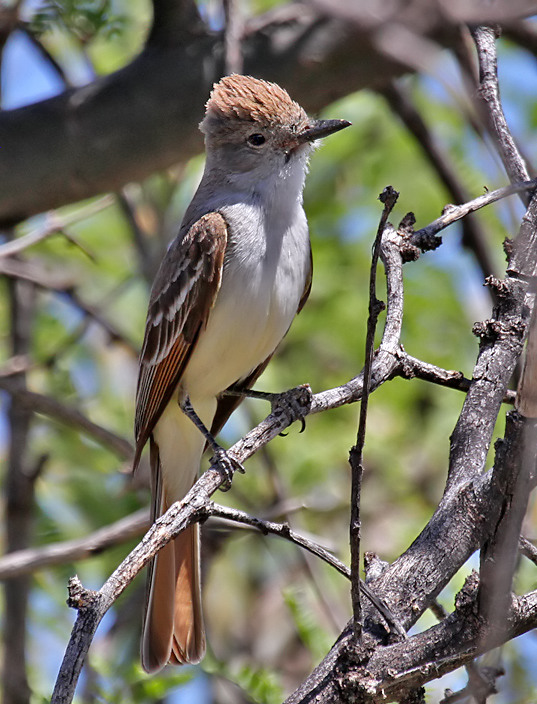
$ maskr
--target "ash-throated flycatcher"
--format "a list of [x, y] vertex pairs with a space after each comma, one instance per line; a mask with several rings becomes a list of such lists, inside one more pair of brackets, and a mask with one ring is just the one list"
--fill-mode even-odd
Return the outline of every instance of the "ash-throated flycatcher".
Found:
[[[206, 438], [185, 411], [193, 409], [206, 428], [216, 435], [241, 399], [223, 394], [231, 385], [248, 390], [260, 375], [310, 293], [312, 267], [308, 227], [302, 204], [302, 191], [313, 142], [351, 124], [343, 120], [314, 120], [278, 85], [246, 76], [230, 75], [214, 86], [200, 128], [205, 135], [206, 165], [202, 180], [159, 270], [152, 289], [141, 356], [136, 401], [136, 466], [145, 443], [150, 440], [154, 519], [184, 497], [197, 477]], [[199, 562], [199, 525], [189, 527], [157, 554], [150, 570], [142, 646], [142, 665], [147, 672], [157, 671], [167, 663], [198, 663], [206, 648], [201, 606]]]

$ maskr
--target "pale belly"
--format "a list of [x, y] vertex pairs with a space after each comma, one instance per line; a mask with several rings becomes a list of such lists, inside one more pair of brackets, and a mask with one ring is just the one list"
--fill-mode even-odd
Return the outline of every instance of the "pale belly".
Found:
[[290, 327], [303, 294], [309, 267], [309, 242], [305, 219], [298, 230], [284, 238], [277, 252], [265, 254], [261, 251], [245, 263], [244, 258], [236, 257], [235, 264], [226, 267], [216, 304], [211, 312], [206, 329], [201, 333], [196, 347], [181, 381], [181, 389], [192, 397], [206, 397], [218, 395], [230, 385], [245, 377], [272, 354]]

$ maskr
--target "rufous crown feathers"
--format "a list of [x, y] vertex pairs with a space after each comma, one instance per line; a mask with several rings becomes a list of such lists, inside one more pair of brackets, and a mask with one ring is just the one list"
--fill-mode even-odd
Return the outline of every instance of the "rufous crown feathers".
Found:
[[260, 126], [267, 127], [278, 125], [299, 125], [308, 120], [307, 115], [301, 106], [290, 98], [289, 94], [277, 84], [248, 76], [233, 74], [221, 79], [218, 83], [214, 84], [210, 97], [206, 105], [206, 115], [200, 126], [205, 133], [210, 124], [214, 122], [228, 121], [257, 122]]

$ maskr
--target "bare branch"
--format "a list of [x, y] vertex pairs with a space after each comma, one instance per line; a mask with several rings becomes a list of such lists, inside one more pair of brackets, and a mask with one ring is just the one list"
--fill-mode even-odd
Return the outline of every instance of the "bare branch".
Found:
[[[363, 451], [365, 443], [368, 404], [372, 374], [375, 332], [379, 315], [385, 305], [376, 297], [376, 280], [377, 266], [380, 255], [384, 233], [388, 225], [388, 219], [397, 201], [399, 194], [389, 185], [378, 198], [384, 205], [374, 244], [370, 269], [368, 317], [365, 350], [365, 361], [363, 373], [363, 386], [356, 443], [351, 449], [349, 455], [349, 462], [351, 469], [351, 509], [349, 535], [351, 556], [351, 595], [353, 610], [353, 630], [356, 643], [360, 643], [362, 631], [362, 613], [360, 597], [360, 552], [361, 536], [360, 499], [363, 470]], [[402, 268], [402, 260], [399, 267]]]
[[531, 483], [531, 477], [535, 470], [535, 450], [537, 439], [537, 420], [524, 419], [518, 412], [514, 411], [508, 414], [504, 439], [496, 445], [496, 459], [493, 471], [494, 480], [505, 497], [494, 520], [494, 530], [481, 551], [479, 607], [485, 626], [481, 636], [484, 649], [489, 649], [488, 643], [497, 631], [502, 632], [507, 626], [507, 616], [510, 608], [512, 583], [518, 557], [518, 549], [523, 518], [526, 512]]
[[217, 504], [211, 501], [205, 506], [208, 517], [220, 517], [236, 523], [241, 523], [256, 529], [265, 535], [269, 533], [281, 537], [306, 550], [328, 564], [345, 577], [350, 580], [350, 571], [348, 567], [322, 546], [309, 539], [293, 530], [288, 523], [278, 523], [259, 518], [242, 511]]
[[519, 549], [522, 555], [523, 555], [528, 559], [532, 561], [537, 566], [537, 549], [534, 544], [521, 535], [519, 542]]
[[[481, 337], [480, 349], [473, 375], [474, 381], [469, 390], [458, 422], [451, 438], [451, 450], [450, 467], [447, 490], [460, 481], [467, 481], [473, 472], [482, 472], [498, 411], [505, 394], [509, 381], [522, 351], [529, 316], [533, 307], [534, 294], [528, 292], [528, 282], [534, 276], [537, 263], [537, 196], [533, 196], [509, 259], [507, 277], [501, 282], [496, 282], [499, 298], [499, 303], [492, 319], [474, 328], [474, 332]], [[463, 449], [473, 447], [472, 459]]]
[[[5, 508], [5, 550], [9, 553], [24, 549], [31, 543], [35, 506], [35, 485], [36, 473], [30, 470], [32, 460], [29, 450], [29, 436], [32, 420], [31, 411], [16, 397], [9, 406], [7, 417], [9, 425], [10, 441], [7, 457], [4, 484]], [[3, 585], [5, 612], [2, 637], [2, 701], [6, 704], [29, 704], [30, 694], [27, 669], [27, 624], [30, 581], [27, 576], [21, 576]], [[35, 290], [25, 282], [10, 281], [8, 287], [10, 350], [14, 357], [23, 357], [29, 354], [33, 319], [35, 312]], [[26, 373], [22, 371], [10, 377], [10, 382], [15, 390], [23, 394], [26, 389]]]
[[[351, 570], [322, 546], [293, 530], [288, 523], [277, 523], [256, 517], [239, 510], [222, 506], [213, 502], [209, 502], [205, 509], [209, 517], [215, 516], [252, 527], [264, 534], [273, 534], [283, 538], [302, 548], [327, 563], [348, 579], [351, 580]], [[359, 580], [360, 589], [399, 636], [405, 639], [406, 633], [402, 627], [387, 607], [369, 588], [363, 581]]]
[[[37, 243], [46, 239], [55, 234], [65, 234], [63, 232], [66, 228], [91, 216], [111, 206], [114, 201], [112, 196], [105, 196], [90, 204], [79, 208], [75, 212], [65, 215], [60, 216], [54, 211], [48, 213], [43, 223], [25, 235], [4, 244], [0, 245], [0, 258], [14, 255], [19, 253]], [[76, 245], [80, 246], [77, 241], [71, 239]]]
[[[398, 375], [406, 379], [417, 378], [464, 392], [468, 391], [472, 382], [459, 371], [451, 370], [446, 370], [435, 365], [423, 361], [409, 355], [405, 351], [401, 350], [399, 356], [401, 364], [397, 371]], [[515, 392], [511, 390], [507, 390], [504, 397], [503, 403], [514, 404], [516, 396]]]
[[82, 538], [62, 542], [40, 547], [17, 551], [6, 555], [0, 558], [0, 580], [7, 580], [51, 566], [88, 558], [94, 555], [99, 554], [109, 548], [127, 541], [142, 534], [150, 525], [150, 518], [148, 509], [141, 509], [135, 513]]
[[[478, 636], [481, 625], [475, 614], [478, 581], [472, 576], [458, 596], [455, 611], [437, 625], [402, 642], [377, 649], [362, 670], [354, 673], [355, 688], [351, 685], [344, 691], [349, 700], [358, 693], [368, 694], [372, 703], [399, 699], [402, 691], [407, 691], [468, 663], [482, 652]], [[490, 646], [497, 647], [509, 639], [534, 628], [537, 621], [537, 593], [533, 592], [525, 596], [515, 599], [508, 615], [508, 630], [501, 635], [497, 635]], [[398, 663], [397, 674], [393, 671], [394, 663]], [[328, 701], [323, 698], [316, 701]], [[288, 699], [289, 704], [294, 700]]]
[[[382, 7], [373, 6], [366, 0], [357, 0], [352, 3], [340, 3], [336, 0], [314, 0], [314, 4], [325, 11], [336, 15], [348, 22], [352, 22], [360, 26], [365, 24], [378, 28], [389, 22], [393, 24], [398, 23], [412, 28], [418, 21], [421, 32], [433, 27], [439, 32], [448, 22], [459, 25], [463, 23], [503, 22], [515, 18], [533, 15], [535, 8], [532, 0], [516, 0], [510, 5], [499, 3], [491, 7], [485, 6], [478, 0], [453, 0], [448, 3], [440, 1], [420, 0], [413, 2], [396, 1]], [[485, 14], [489, 20], [484, 19]]]
[[6, 377], [0, 377], [0, 388], [12, 395], [27, 412], [41, 413], [85, 433], [104, 446], [108, 448], [121, 458], [130, 461], [134, 455], [134, 449], [130, 442], [100, 425], [93, 422], [77, 409], [62, 403], [49, 396], [30, 391], [25, 388], [19, 388], [10, 375]]
[[[433, 134], [414, 105], [408, 93], [394, 80], [383, 92], [393, 110], [401, 119], [409, 131], [414, 135], [417, 144], [423, 151], [449, 193], [452, 202], [463, 203], [469, 200], [467, 192], [459, 179], [455, 169], [447, 154], [443, 152]], [[496, 272], [496, 267], [490, 252], [490, 244], [481, 223], [475, 218], [465, 218], [462, 225], [463, 235], [463, 244], [472, 251], [480, 267], [484, 278]]]
[[[537, 441], [537, 421], [525, 419], [515, 411], [508, 415], [503, 444], [498, 444], [493, 473], [494, 479], [503, 490], [505, 500], [498, 513], [492, 534], [481, 552], [479, 608], [486, 625], [481, 637], [485, 648], [497, 633], [507, 629], [507, 613], [510, 605], [512, 582], [516, 566], [517, 550], [523, 519], [526, 512], [531, 479], [535, 471], [535, 445]], [[510, 180], [517, 181], [528, 179], [528, 170], [511, 134], [503, 112], [499, 92], [495, 38], [495, 30], [489, 27], [476, 27], [472, 32], [478, 53], [480, 83], [479, 93], [486, 121]], [[508, 277], [521, 275], [527, 281], [537, 273], [537, 258], [530, 253], [537, 245], [537, 239], [534, 230], [537, 224], [537, 195], [524, 193], [522, 200], [528, 209], [518, 236], [509, 252]], [[518, 290], [507, 280], [496, 285], [498, 294], [502, 299], [497, 309], [504, 313], [503, 325], [518, 325], [520, 331], [511, 333], [511, 338], [524, 340], [530, 321], [534, 319], [535, 293], [527, 290], [527, 283]], [[534, 373], [525, 373], [520, 386], [522, 404], [531, 397], [534, 384]], [[510, 298], [517, 299], [524, 307], [524, 311]]]
[[104, 329], [112, 341], [122, 343], [136, 358], [138, 354], [138, 347], [122, 333], [109, 321], [104, 317], [98, 308], [84, 301], [76, 291], [72, 277], [44, 272], [42, 268], [33, 263], [10, 258], [0, 259], [0, 273], [11, 278], [27, 281], [40, 288], [65, 295], [73, 304], [93, 321]]
[[527, 191], [533, 191], [537, 186], [537, 179], [533, 179], [503, 187], [487, 193], [461, 205], [449, 205], [445, 207], [442, 216], [438, 218], [428, 225], [416, 231], [412, 237], [412, 242], [417, 246], [424, 251], [428, 249], [435, 248], [427, 246], [427, 240], [435, 236], [439, 232], [455, 222], [463, 218], [470, 213], [508, 196]]
[[[499, 154], [511, 182], [520, 182], [529, 180], [528, 169], [517, 147], [507, 124], [500, 99], [497, 71], [497, 62], [495, 42], [496, 38], [496, 30], [491, 27], [481, 26], [473, 29], [472, 34], [476, 45], [479, 63], [479, 78], [480, 82], [478, 93], [481, 103], [484, 120], [495, 143]], [[527, 208], [529, 202], [528, 194], [521, 193], [521, 200]]]
[[524, 368], [518, 384], [516, 406], [520, 413], [527, 418], [537, 418], [537, 306], [534, 305], [533, 313], [531, 319], [525, 356]]

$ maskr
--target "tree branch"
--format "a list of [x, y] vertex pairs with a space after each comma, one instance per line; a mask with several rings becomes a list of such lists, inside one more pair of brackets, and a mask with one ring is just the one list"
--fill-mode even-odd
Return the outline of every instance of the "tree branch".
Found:
[[[114, 204], [113, 196], [107, 195], [90, 204], [77, 209], [76, 212], [61, 216], [54, 212], [48, 213], [44, 223], [32, 230], [27, 234], [0, 245], [0, 258], [15, 255], [55, 234], [62, 234], [63, 230], [71, 225], [81, 221], [105, 209]], [[78, 242], [72, 240], [78, 246]]]
[[[400, 365], [397, 370], [397, 375], [407, 379], [418, 378], [436, 384], [461, 391], [465, 393], [469, 390], [472, 381], [464, 376], [462, 372], [453, 370], [446, 370], [435, 365], [423, 361], [409, 355], [403, 349], [399, 353]], [[509, 404], [514, 404], [517, 393], [511, 390], [507, 390], [502, 402]]]
[[[360, 552], [361, 536], [360, 499], [363, 471], [363, 452], [366, 436], [367, 412], [371, 381], [376, 327], [380, 312], [384, 309], [384, 304], [376, 298], [376, 281], [377, 265], [381, 252], [385, 230], [388, 226], [388, 219], [397, 201], [399, 194], [389, 185], [383, 191], [379, 197], [384, 206], [374, 243], [370, 269], [369, 290], [369, 300], [363, 376], [363, 386], [356, 443], [351, 449], [349, 455], [349, 462], [351, 470], [351, 502], [349, 535], [351, 558], [351, 596], [353, 611], [353, 633], [357, 647], [361, 640], [362, 628], [362, 612], [360, 596]], [[403, 298], [402, 280], [397, 294], [398, 298]], [[402, 269], [402, 259], [398, 264], [398, 268]]]
[[42, 268], [32, 262], [24, 261], [13, 258], [0, 259], [0, 274], [13, 279], [18, 279], [30, 282], [35, 286], [66, 296], [74, 306], [105, 330], [111, 340], [123, 344], [136, 358], [139, 350], [136, 345], [123, 334], [109, 321], [104, 317], [98, 308], [84, 301], [77, 292], [72, 279], [44, 272]]
[[29, 413], [40, 413], [85, 433], [104, 446], [108, 448], [121, 458], [125, 460], [131, 460], [134, 455], [134, 450], [132, 445], [128, 440], [93, 422], [77, 409], [62, 403], [49, 396], [30, 391], [25, 388], [19, 388], [12, 376], [0, 376], [0, 388], [7, 392]]
[[[154, 22], [145, 50], [128, 66], [81, 88], [67, 90], [57, 97], [0, 114], [0, 138], [3, 146], [0, 164], [0, 223], [15, 223], [33, 214], [109, 191], [117, 191], [128, 182], [140, 180], [159, 170], [188, 159], [201, 150], [201, 137], [197, 128], [211, 84], [223, 74], [223, 37], [213, 35], [201, 24], [192, 0], [154, 2]], [[341, 4], [320, 7], [299, 3], [281, 8], [280, 20], [277, 13], [253, 20], [247, 28], [242, 45], [245, 73], [271, 79], [283, 85], [308, 111], [316, 112], [335, 100], [364, 87], [377, 87], [408, 70], [403, 55], [395, 59], [379, 40], [385, 28], [412, 27], [416, 12], [428, 20], [423, 24], [430, 39], [440, 34], [445, 43], [449, 43], [449, 27], [459, 27], [460, 18], [439, 11], [434, 3], [398, 2], [388, 18], [365, 3], [350, 23]], [[493, 19], [495, 10], [476, 2], [469, 5], [481, 20]], [[505, 19], [517, 17], [524, 2], [501, 9]]]
[[255, 529], [265, 535], [270, 534], [277, 535], [306, 550], [328, 564], [346, 578], [350, 580], [350, 571], [348, 567], [322, 546], [293, 530], [288, 523], [279, 523], [262, 519], [239, 510], [223, 506], [210, 501], [205, 508], [206, 513], [208, 517], [219, 517], [235, 523], [240, 523]]
[[[18, 397], [12, 398], [8, 411], [10, 441], [6, 465], [6, 475], [3, 489], [5, 504], [5, 548], [7, 553], [25, 549], [31, 542], [35, 503], [35, 480], [38, 473], [32, 469], [33, 458], [30, 453], [28, 440], [32, 421], [31, 411], [21, 403]], [[27, 623], [30, 582], [26, 575], [3, 585], [5, 607], [4, 612], [2, 666], [2, 700], [4, 704], [29, 704], [30, 692], [27, 670]], [[10, 345], [12, 354], [16, 357], [25, 356], [30, 348], [32, 322], [35, 311], [35, 289], [26, 282], [10, 281], [8, 288], [8, 301], [10, 316]], [[25, 393], [27, 380], [25, 371], [21, 371], [9, 378], [14, 389], [21, 394]]]
[[[443, 153], [433, 134], [412, 102], [408, 93], [394, 81], [383, 92], [392, 110], [397, 114], [414, 137], [417, 144], [422, 150], [447, 190], [451, 201], [457, 203], [464, 203], [469, 200], [468, 194], [458, 177], [456, 171], [447, 154]], [[484, 278], [496, 272], [496, 266], [491, 256], [490, 244], [481, 223], [475, 218], [465, 218], [462, 224], [463, 245], [472, 251], [483, 274]]]
[[[537, 187], [537, 179], [533, 179], [517, 183], [488, 192], [472, 200], [460, 205], [449, 205], [445, 207], [442, 215], [431, 223], [415, 232], [412, 236], [412, 242], [417, 246], [424, 251], [435, 248], [438, 244], [434, 244], [434, 238], [440, 231], [469, 214], [487, 205], [514, 194], [518, 194], [524, 192], [533, 192]], [[430, 240], [433, 240], [433, 245], [429, 244]]]
[[[478, 95], [480, 100], [484, 121], [495, 143], [498, 152], [511, 182], [520, 182], [529, 180], [529, 173], [508, 127], [503, 110], [500, 98], [497, 71], [497, 62], [495, 42], [496, 38], [496, 31], [493, 27], [479, 26], [472, 29], [472, 35], [476, 45], [479, 64], [479, 82]], [[529, 203], [529, 198], [528, 194], [520, 193], [523, 204], [527, 207]]]
[[45, 546], [16, 551], [0, 558], [0, 580], [7, 580], [32, 573], [40, 569], [77, 560], [85, 559], [102, 552], [109, 548], [127, 541], [142, 534], [150, 525], [150, 518], [148, 509], [142, 509], [132, 514], [119, 520], [82, 538], [65, 541]]

